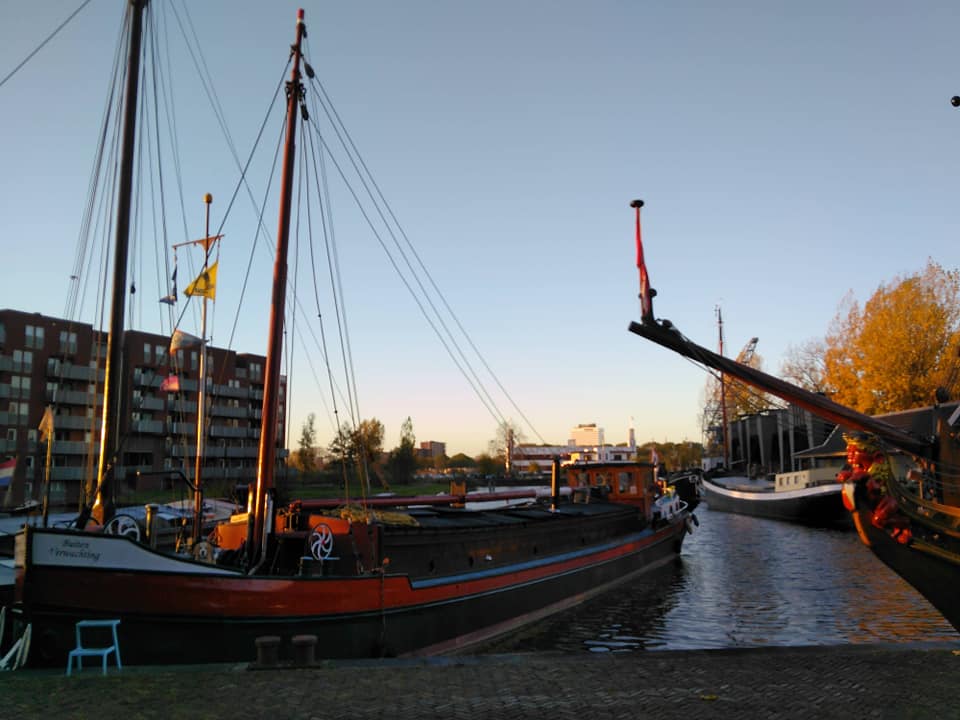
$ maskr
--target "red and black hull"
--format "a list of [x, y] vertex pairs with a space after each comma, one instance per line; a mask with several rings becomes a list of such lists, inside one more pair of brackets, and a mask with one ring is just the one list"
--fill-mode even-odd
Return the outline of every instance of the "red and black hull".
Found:
[[912, 586], [960, 632], [960, 555], [932, 544], [923, 539], [922, 529], [917, 527], [910, 542], [900, 543], [888, 529], [876, 527], [873, 522], [873, 510], [868, 508], [856, 508], [851, 514], [860, 539], [886, 565]]
[[[448, 652], [494, 636], [554, 612], [673, 559], [679, 552], [685, 532], [684, 516], [661, 528], [635, 528], [623, 532], [623, 508], [610, 516], [611, 525], [594, 521], [594, 538], [570, 533], [571, 523], [559, 521], [554, 539], [562, 551], [549, 554], [551, 537], [535, 527], [538, 542], [498, 564], [494, 558], [450, 575], [390, 573], [357, 576], [255, 576], [206, 572], [193, 563], [181, 573], [169, 563], [155, 570], [42, 565], [39, 558], [26, 557], [19, 579], [19, 620], [33, 623], [32, 665], [62, 664], [74, 642], [74, 627], [77, 620], [101, 617], [119, 618], [122, 662], [132, 664], [254, 661], [256, 637], [280, 635], [286, 653], [293, 635], [317, 635], [317, 656], [327, 658], [379, 657]], [[57, 536], [43, 537], [57, 531], [29, 530], [24, 544], [38, 549]], [[433, 540], [438, 550], [450, 547], [455, 537], [441, 532]], [[514, 542], [530, 531], [521, 524], [504, 536]], [[604, 539], [600, 530], [607, 526], [618, 530]], [[401, 564], [402, 543], [396, 546]]]

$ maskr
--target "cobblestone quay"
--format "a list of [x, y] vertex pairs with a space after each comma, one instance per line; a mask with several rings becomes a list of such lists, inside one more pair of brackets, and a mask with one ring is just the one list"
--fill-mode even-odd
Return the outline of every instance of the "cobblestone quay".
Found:
[[98, 667], [67, 678], [62, 671], [24, 671], [0, 674], [0, 719], [61, 718], [131, 719], [136, 718], [326, 719], [525, 718], [575, 719], [622, 718], [938, 718], [960, 718], [960, 641], [955, 645], [882, 645], [694, 651], [670, 651], [598, 656], [512, 655], [470, 656], [415, 660], [327, 662], [310, 669], [250, 670], [247, 666], [129, 667], [102, 676]]

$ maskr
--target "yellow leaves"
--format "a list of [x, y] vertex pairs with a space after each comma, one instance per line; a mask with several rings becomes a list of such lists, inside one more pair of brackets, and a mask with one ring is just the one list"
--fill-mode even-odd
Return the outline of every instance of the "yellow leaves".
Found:
[[844, 300], [825, 340], [824, 365], [825, 382], [836, 401], [868, 414], [890, 412], [930, 404], [938, 386], [945, 384], [957, 364], [957, 351], [960, 346], [960, 274], [956, 271], [947, 271], [929, 259], [923, 271], [914, 275], [896, 278], [889, 284], [880, 286], [862, 308], [848, 295]]

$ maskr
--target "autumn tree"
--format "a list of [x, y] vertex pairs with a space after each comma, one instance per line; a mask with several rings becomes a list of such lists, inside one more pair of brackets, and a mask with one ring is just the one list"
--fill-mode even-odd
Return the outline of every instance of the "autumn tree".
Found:
[[824, 367], [824, 384], [834, 400], [866, 414], [888, 413], [931, 404], [938, 389], [953, 390], [960, 346], [960, 272], [946, 269], [929, 259], [923, 271], [882, 284], [862, 307], [849, 295], [845, 298], [825, 340]]

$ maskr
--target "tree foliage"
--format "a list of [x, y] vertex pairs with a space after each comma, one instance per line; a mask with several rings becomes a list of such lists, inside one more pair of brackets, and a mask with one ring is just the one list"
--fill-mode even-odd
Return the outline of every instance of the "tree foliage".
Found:
[[384, 426], [379, 420], [374, 418], [367, 420], [363, 420], [355, 429], [345, 422], [329, 447], [332, 463], [341, 466], [347, 471], [352, 470], [356, 472], [368, 491], [371, 487], [370, 476], [376, 477], [387, 490], [388, 488], [379, 468], [384, 434]]
[[401, 427], [401, 434], [400, 441], [397, 447], [390, 451], [387, 459], [386, 470], [391, 483], [409, 483], [412, 479], [417, 468], [417, 461], [415, 445], [415, 437], [411, 418], [407, 417]]
[[298, 445], [298, 449], [291, 453], [290, 466], [304, 473], [312, 473], [318, 470], [318, 454], [316, 444], [315, 413], [309, 413], [301, 428], [301, 433]]
[[824, 385], [835, 401], [867, 414], [887, 413], [931, 404], [939, 387], [952, 391], [955, 383], [960, 342], [960, 272], [946, 269], [929, 259], [923, 271], [882, 284], [862, 307], [849, 295], [844, 299], [825, 340], [824, 365]]

